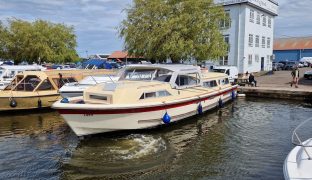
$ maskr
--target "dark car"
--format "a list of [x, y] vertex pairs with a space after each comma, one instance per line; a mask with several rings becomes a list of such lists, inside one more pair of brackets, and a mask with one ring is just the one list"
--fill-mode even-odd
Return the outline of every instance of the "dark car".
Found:
[[273, 61], [272, 67], [273, 71], [278, 71], [283, 69], [284, 65], [285, 64], [274, 62]]
[[295, 68], [298, 64], [297, 62], [293, 61], [287, 61], [283, 67], [283, 70], [291, 70]]

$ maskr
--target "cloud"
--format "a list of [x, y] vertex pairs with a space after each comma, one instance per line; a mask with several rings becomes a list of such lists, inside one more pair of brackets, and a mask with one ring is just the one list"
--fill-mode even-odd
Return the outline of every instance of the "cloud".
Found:
[[275, 20], [275, 35], [276, 37], [299, 36], [308, 36], [312, 35], [312, 19], [310, 13], [312, 6], [311, 0], [280, 0], [279, 3], [279, 15]]
[[[26, 20], [33, 21], [37, 19], [42, 19], [51, 21], [57, 23], [63, 23], [74, 26], [77, 37], [78, 45], [77, 50], [79, 54], [84, 56], [87, 50], [89, 54], [100, 53], [111, 53], [112, 51], [122, 49], [122, 41], [118, 36], [116, 28], [125, 16], [125, 14], [121, 11], [131, 4], [132, 0], [0, 0], [0, 20], [4, 20], [7, 18], [14, 17]], [[311, 0], [277, 0], [279, 4], [279, 15], [275, 20], [275, 37], [292, 36], [299, 36], [312, 35], [312, 18], [310, 18], [310, 12], [312, 8]]]
[[0, 0], [0, 20], [4, 20], [13, 17], [25, 20], [32, 21], [39, 19], [48, 20], [57, 23], [62, 23], [74, 26], [77, 37], [78, 45], [77, 50], [79, 54], [85, 56], [85, 51], [89, 51], [89, 54], [100, 53], [110, 53], [115, 50], [122, 50], [122, 43], [118, 36], [116, 28], [125, 16], [122, 10], [131, 4], [132, 0], [39, 0]]

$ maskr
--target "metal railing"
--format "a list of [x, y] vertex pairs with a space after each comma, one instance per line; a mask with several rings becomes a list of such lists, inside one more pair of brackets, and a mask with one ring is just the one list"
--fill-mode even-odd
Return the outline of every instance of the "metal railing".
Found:
[[[308, 147], [312, 147], [312, 145], [307, 145], [302, 143], [305, 141], [302, 141], [297, 132], [297, 130], [305, 124], [310, 121], [312, 121], [312, 118], [310, 118], [306, 120], [299, 124], [294, 130], [292, 134], [292, 144], [296, 145], [297, 146], [301, 146], [308, 157], [310, 161], [311, 160], [312, 154], [309, 153], [306, 148]], [[298, 141], [295, 141], [296, 140]]]

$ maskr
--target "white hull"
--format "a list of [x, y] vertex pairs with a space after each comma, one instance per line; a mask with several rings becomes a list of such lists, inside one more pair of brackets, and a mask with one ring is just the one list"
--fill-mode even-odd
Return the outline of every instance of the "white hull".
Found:
[[[312, 179], [312, 159], [309, 160], [307, 155], [302, 146], [295, 146], [289, 154], [285, 160], [283, 169], [284, 173], [284, 176], [286, 180], [291, 180], [308, 179]], [[307, 146], [312, 146], [312, 138], [311, 138], [302, 143], [303, 144]], [[311, 155], [312, 155], [312, 147], [305, 147], [306, 151]]]
[[[194, 115], [198, 114], [198, 109], [199, 103], [195, 102], [193, 103], [184, 105], [172, 108], [150, 111], [146, 112], [124, 113], [101, 114], [101, 113], [89, 113], [87, 108], [80, 113], [74, 114], [68, 113], [64, 113], [63, 114], [61, 110], [60, 113], [64, 118], [67, 123], [76, 134], [76, 135], [80, 136], [92, 134], [102, 133], [114, 131], [127, 130], [143, 129], [163, 125], [162, 117], [163, 117], [166, 111], [171, 118], [170, 122], [174, 122]], [[216, 96], [207, 100], [201, 101], [202, 106], [204, 111], [214, 108], [219, 105], [219, 99], [221, 98], [223, 103], [232, 99], [232, 90], [229, 93], [221, 95]], [[129, 107], [128, 110], [129, 112], [134, 107]], [[102, 112], [99, 109], [98, 112]]]

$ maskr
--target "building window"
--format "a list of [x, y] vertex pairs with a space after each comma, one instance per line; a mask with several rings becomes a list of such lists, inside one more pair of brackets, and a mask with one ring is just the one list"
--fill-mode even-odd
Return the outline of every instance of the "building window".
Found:
[[267, 41], [267, 48], [268, 48], [272, 47], [270, 46], [271, 44], [271, 40], [268, 36]]
[[267, 64], [271, 63], [270, 62], [270, 55], [267, 55]]
[[249, 47], [253, 47], [253, 35], [251, 34], [249, 34], [249, 41], [248, 45], [249, 43]]
[[228, 56], [221, 56], [219, 62], [220, 65], [228, 65]]
[[231, 51], [230, 50], [229, 36], [230, 35], [224, 35], [223, 38], [224, 36], [224, 41], [227, 45], [227, 52]]
[[260, 14], [261, 13], [257, 12], [256, 24], [259, 24], [260, 26], [260, 20], [261, 22], [260, 18], [261, 20], [260, 15]]
[[266, 17], [267, 16], [263, 15], [263, 19], [262, 24], [264, 26], [266, 26]]
[[248, 56], [248, 65], [252, 65], [252, 55], [250, 53]]
[[271, 28], [272, 26], [272, 22], [270, 21], [272, 21], [270, 17], [268, 17], [268, 27]]
[[253, 23], [254, 23], [254, 10], [251, 10], [250, 8], [250, 17], [249, 21]]
[[259, 37], [260, 39], [259, 35], [256, 35], [255, 38], [255, 47], [259, 47], [259, 40], [260, 42]]
[[257, 62], [258, 64], [259, 60], [259, 55], [255, 55], [255, 62]]
[[266, 37], [262, 36], [262, 48], [265, 48], [265, 38]]
[[227, 10], [225, 12], [225, 18], [223, 18], [220, 22], [220, 28], [222, 29], [226, 29], [230, 28], [231, 22], [230, 16], [230, 12], [231, 11]]

